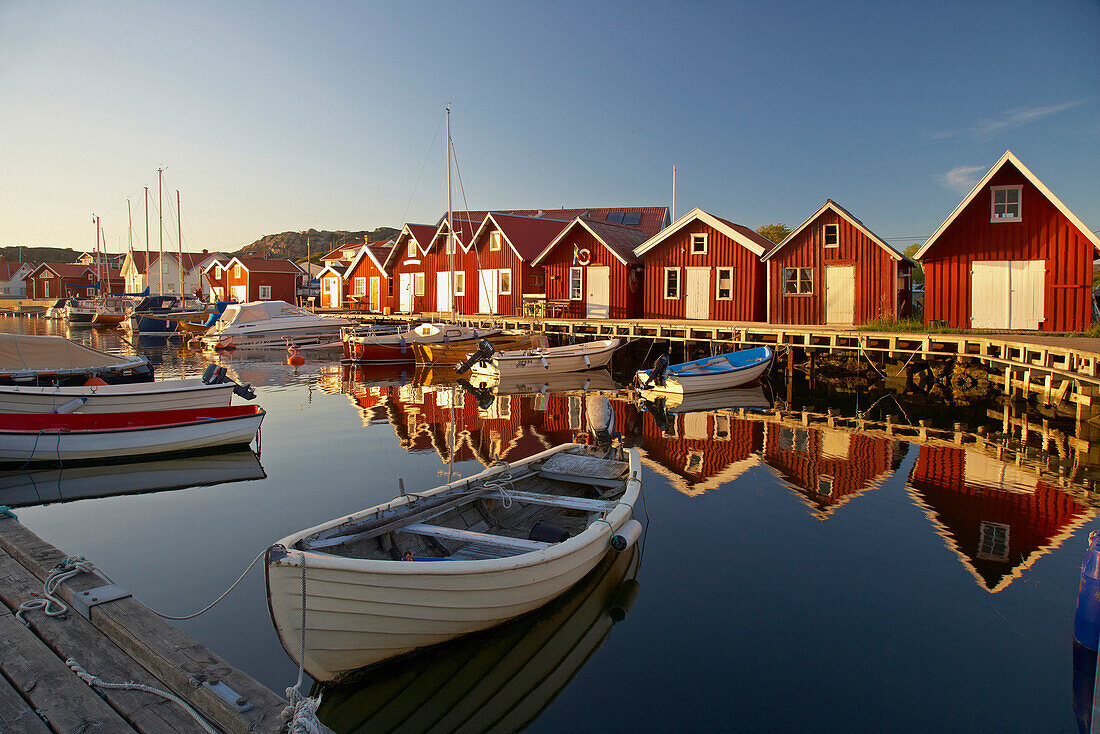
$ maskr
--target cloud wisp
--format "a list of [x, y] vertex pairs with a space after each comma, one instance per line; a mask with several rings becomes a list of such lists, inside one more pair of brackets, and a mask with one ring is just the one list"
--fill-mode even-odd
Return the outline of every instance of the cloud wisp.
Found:
[[959, 165], [944, 174], [935, 177], [941, 184], [962, 194], [968, 193], [988, 169], [984, 166], [979, 165], [975, 166]]
[[988, 139], [998, 134], [1061, 113], [1085, 103], [1084, 98], [1055, 105], [1013, 108], [1002, 113], [998, 117], [984, 119], [969, 127], [961, 130], [934, 134], [930, 137], [937, 140], [966, 135], [976, 139]]

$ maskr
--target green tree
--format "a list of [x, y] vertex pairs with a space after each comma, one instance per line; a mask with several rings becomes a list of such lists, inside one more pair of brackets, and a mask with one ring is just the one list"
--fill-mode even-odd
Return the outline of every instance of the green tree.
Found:
[[[912, 279], [913, 286], [919, 285], [923, 287], [925, 280], [923, 269], [919, 261], [915, 261], [916, 265], [911, 269]], [[904, 254], [911, 259], [920, 248], [922, 246], [918, 242], [904, 249]]]
[[757, 228], [756, 232], [766, 238], [775, 243], [781, 242], [791, 233], [791, 229], [782, 223], [774, 223], [776, 224], [764, 225]]

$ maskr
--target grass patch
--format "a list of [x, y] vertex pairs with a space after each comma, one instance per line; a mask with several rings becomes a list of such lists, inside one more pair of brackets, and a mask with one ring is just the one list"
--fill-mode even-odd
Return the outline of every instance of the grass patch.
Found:
[[944, 326], [927, 326], [922, 319], [914, 317], [901, 319], [891, 318], [880, 318], [859, 326], [857, 329], [861, 331], [920, 333], [950, 333], [957, 334], [968, 333], [970, 330], [951, 328]]

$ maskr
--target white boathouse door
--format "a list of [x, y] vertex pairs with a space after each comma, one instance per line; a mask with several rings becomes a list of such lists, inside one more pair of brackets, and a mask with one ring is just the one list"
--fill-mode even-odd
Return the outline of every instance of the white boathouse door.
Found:
[[411, 313], [413, 305], [413, 277], [411, 273], [401, 273], [399, 280], [399, 307], [401, 312], [406, 313]]
[[971, 327], [994, 329], [1038, 329], [1045, 316], [1045, 260], [1030, 261], [992, 261], [976, 262], [972, 263], [971, 298]]
[[453, 308], [450, 285], [451, 279], [451, 271], [437, 272], [437, 311], [442, 312], [450, 312]]
[[826, 266], [826, 301], [826, 324], [854, 324], [854, 266]]
[[495, 314], [497, 310], [498, 283], [499, 285], [498, 271], [494, 269], [479, 270], [479, 313], [484, 313]]
[[238, 303], [246, 303], [248, 295], [246, 285], [235, 285], [231, 287], [232, 299]]
[[685, 290], [686, 299], [685, 308], [685, 318], [692, 319], [710, 319], [710, 268], [686, 267]]
[[586, 317], [591, 318], [601, 318], [605, 319], [609, 317], [610, 293], [610, 268], [605, 266], [591, 266], [586, 268], [587, 291], [586, 296]]

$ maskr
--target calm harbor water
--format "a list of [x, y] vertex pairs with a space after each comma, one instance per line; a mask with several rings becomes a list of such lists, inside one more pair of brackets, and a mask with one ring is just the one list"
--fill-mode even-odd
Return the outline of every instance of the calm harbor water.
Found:
[[[1068, 424], [1052, 419], [1060, 435], [1003, 440], [1027, 461], [1004, 463], [989, 449], [897, 441], [876, 430], [862, 433], [778, 420], [767, 412], [644, 410], [621, 393], [611, 397], [619, 431], [642, 452], [648, 526], [643, 553], [614, 558], [560, 600], [515, 623], [371, 670], [326, 693], [321, 718], [339, 731], [563, 730], [588, 731], [1076, 731], [1072, 629], [1082, 557], [1089, 532], [1099, 527], [1088, 451]], [[0, 474], [0, 503], [12, 504], [25, 525], [69, 553], [86, 555], [147, 605], [174, 615], [194, 611], [216, 597], [261, 550], [290, 532], [390, 499], [400, 476], [411, 490], [476, 473], [496, 457], [517, 458], [585, 433], [587, 422], [583, 379], [563, 379], [543, 395], [515, 385], [511, 395], [476, 395], [439, 373], [417, 375], [411, 367], [342, 367], [337, 354], [309, 354], [305, 366], [289, 367], [281, 353], [239, 353], [215, 356], [239, 381], [252, 383], [266, 411], [258, 457], [244, 451], [202, 459]], [[294, 682], [297, 672], [270, 628], [261, 573], [254, 571], [230, 598], [181, 628], [278, 692]], [[795, 406], [892, 412], [946, 427], [961, 419], [996, 433], [1009, 423], [998, 403], [958, 406], [916, 405], [875, 391], [839, 393], [775, 383], [710, 408], [763, 407], [775, 396]], [[104, 350], [148, 355], [161, 378], [198, 375], [208, 358], [174, 344], [128, 344], [118, 332], [101, 332], [33, 319], [0, 318], [0, 332], [59, 333]], [[588, 389], [611, 387], [608, 376], [590, 379]]]

